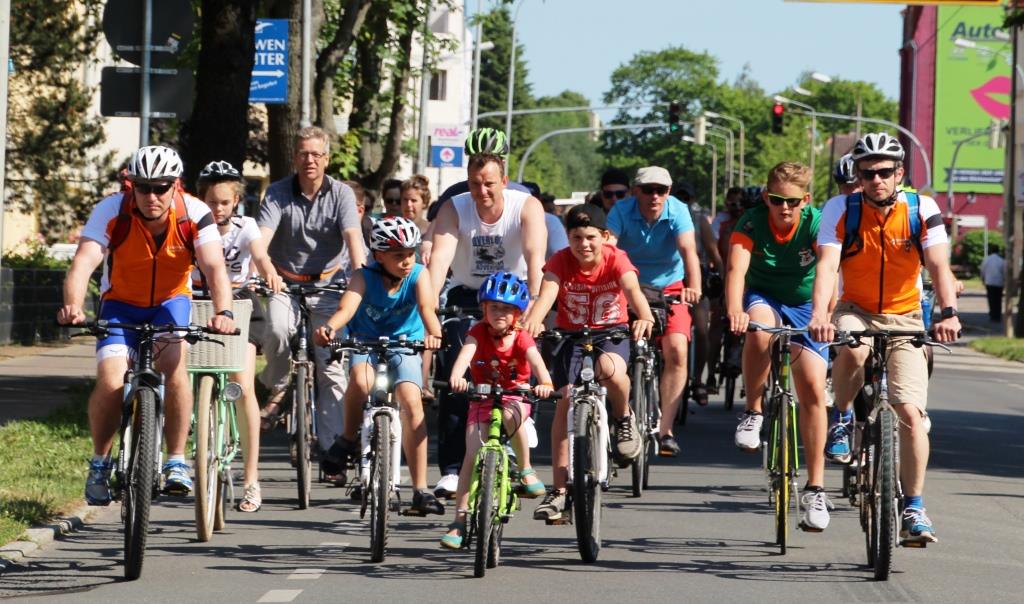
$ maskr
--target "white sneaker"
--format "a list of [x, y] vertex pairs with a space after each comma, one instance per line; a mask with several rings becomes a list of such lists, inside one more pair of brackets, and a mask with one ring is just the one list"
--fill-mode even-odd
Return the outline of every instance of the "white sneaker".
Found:
[[800, 505], [803, 510], [800, 523], [800, 528], [807, 532], [820, 532], [826, 529], [830, 520], [829, 510], [834, 509], [834, 506], [827, 496], [824, 490], [805, 490], [800, 497]]
[[440, 498], [451, 498], [455, 495], [458, 485], [458, 475], [454, 474], [446, 474], [440, 479], [435, 487], [434, 492], [435, 497]]
[[735, 445], [739, 448], [749, 452], [753, 452], [760, 449], [761, 443], [760, 431], [763, 423], [763, 414], [754, 412], [748, 411], [741, 416], [741, 420], [735, 432]]

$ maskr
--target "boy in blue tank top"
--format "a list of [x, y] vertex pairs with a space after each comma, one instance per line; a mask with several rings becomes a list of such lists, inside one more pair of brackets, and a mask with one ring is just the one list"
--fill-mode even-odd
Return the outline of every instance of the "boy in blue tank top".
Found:
[[[352, 339], [371, 340], [383, 337], [398, 338], [404, 335], [409, 341], [423, 340], [427, 349], [436, 349], [440, 346], [441, 326], [436, 313], [437, 296], [433, 293], [427, 268], [415, 262], [415, 254], [422, 237], [417, 226], [406, 218], [389, 216], [376, 221], [371, 228], [370, 241], [374, 262], [355, 271], [334, 315], [314, 334], [317, 344], [326, 346], [333, 333], [347, 326]], [[421, 359], [418, 355], [409, 355], [393, 352], [387, 360], [401, 412], [403, 427], [403, 446], [414, 489], [411, 514], [444, 514], [444, 506], [426, 489], [427, 435], [421, 393], [422, 386]], [[324, 456], [325, 471], [341, 471], [348, 456], [359, 456], [357, 429], [361, 422], [362, 410], [373, 384], [376, 359], [368, 355], [354, 354], [351, 359], [349, 386], [344, 396], [344, 430]]]

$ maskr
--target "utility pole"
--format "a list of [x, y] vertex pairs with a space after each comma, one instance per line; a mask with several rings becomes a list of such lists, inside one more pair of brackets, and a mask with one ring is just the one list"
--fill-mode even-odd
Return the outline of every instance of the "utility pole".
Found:
[[[1006, 199], [1004, 221], [1004, 234], [1006, 249], [1003, 325], [1005, 335], [1009, 337], [1024, 335], [1024, 297], [1020, 296], [1021, 273], [1019, 268], [1024, 254], [1024, 229], [1022, 225], [1024, 205], [1021, 177], [1024, 173], [1024, 129], [1019, 126], [1021, 120], [1024, 120], [1024, 90], [1019, 78], [1012, 78], [1011, 98], [1012, 102], [1008, 150], [1008, 158], [1005, 183]], [[1012, 49], [1012, 58], [1014, 69], [1019, 69], [1023, 33], [1020, 26], [1014, 26], [1011, 31]], [[1014, 317], [1015, 306], [1017, 311]]]
[[0, 71], [0, 112], [0, 258], [2, 258], [3, 246], [3, 237], [5, 206], [5, 173], [7, 129], [7, 123], [9, 64], [10, 0], [0, 0]]

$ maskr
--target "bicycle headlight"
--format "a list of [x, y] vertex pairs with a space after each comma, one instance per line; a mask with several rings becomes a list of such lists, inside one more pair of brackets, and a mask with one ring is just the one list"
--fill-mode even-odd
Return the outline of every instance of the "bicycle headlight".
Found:
[[593, 367], [588, 365], [583, 367], [580, 373], [580, 378], [585, 382], [589, 382], [594, 380], [595, 374]]
[[241, 398], [243, 394], [243, 391], [241, 385], [235, 382], [228, 382], [224, 389], [223, 395], [226, 400], [233, 402]]
[[386, 390], [388, 387], [388, 376], [386, 372], [381, 372], [383, 373], [378, 373], [375, 379], [375, 385], [377, 389], [382, 390]]

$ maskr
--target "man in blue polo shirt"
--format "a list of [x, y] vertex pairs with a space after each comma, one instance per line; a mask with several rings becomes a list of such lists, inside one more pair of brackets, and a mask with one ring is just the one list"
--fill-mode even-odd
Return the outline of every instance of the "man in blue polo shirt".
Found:
[[608, 218], [608, 228], [616, 239], [616, 246], [625, 251], [639, 271], [639, 280], [649, 298], [657, 301], [661, 294], [680, 297], [685, 304], [670, 305], [661, 344], [664, 362], [660, 383], [661, 417], [659, 455], [675, 457], [680, 449], [673, 435], [673, 420], [680, 404], [687, 377], [687, 354], [691, 328], [691, 317], [688, 304], [698, 303], [701, 296], [701, 272], [696, 247], [694, 226], [687, 205], [669, 194], [672, 184], [668, 171], [661, 167], [651, 166], [639, 169], [634, 180], [633, 196], [618, 202], [613, 206]]

